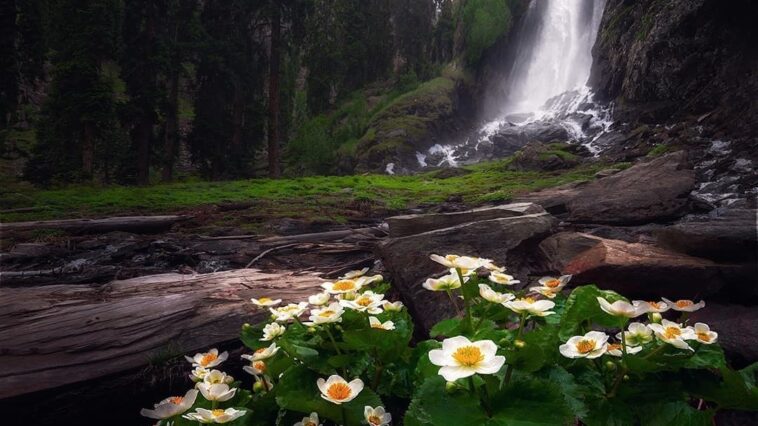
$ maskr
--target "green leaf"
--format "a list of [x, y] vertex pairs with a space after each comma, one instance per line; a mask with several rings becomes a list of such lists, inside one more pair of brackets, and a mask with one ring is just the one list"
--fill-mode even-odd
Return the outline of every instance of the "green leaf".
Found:
[[683, 401], [677, 401], [660, 404], [640, 406], [639, 414], [639, 418], [641, 426], [709, 426], [713, 424], [712, 413], [707, 411], [699, 411], [694, 408]]
[[608, 399], [602, 397], [592, 401], [588, 401], [587, 405], [590, 409], [589, 414], [581, 419], [587, 426], [624, 426], [633, 425], [637, 423], [634, 411], [634, 407], [628, 405], [622, 400], [618, 398]]
[[584, 402], [584, 395], [592, 391], [578, 384], [573, 375], [563, 368], [559, 366], [554, 366], [543, 370], [538, 373], [538, 377], [546, 380], [560, 387], [562, 393], [565, 401], [575, 417], [580, 418], [587, 415], [588, 410]]
[[[338, 424], [342, 424], [341, 407], [322, 398], [316, 382], [319, 377], [327, 379], [302, 366], [295, 366], [285, 372], [276, 388], [276, 400], [279, 406], [286, 409], [308, 414], [314, 411]], [[343, 404], [347, 417], [347, 423], [358, 425], [363, 421], [363, 410], [366, 405], [374, 407], [383, 403], [380, 399], [369, 387], [365, 387], [354, 400]], [[349, 381], [353, 378], [344, 378]]]
[[520, 376], [492, 397], [494, 411], [492, 425], [506, 425], [510, 426], [527, 425], [558, 425], [571, 423], [574, 419], [574, 415], [564, 396], [561, 387], [550, 381], [524, 376]]
[[595, 324], [605, 327], [611, 327], [620, 328], [625, 326], [627, 319], [612, 316], [604, 312], [597, 301], [597, 297], [603, 297], [611, 303], [618, 300], [627, 300], [616, 292], [600, 290], [595, 285], [588, 285], [575, 288], [566, 302], [565, 311], [561, 319], [559, 336], [561, 341], [566, 341], [571, 337], [577, 335], [584, 334], [582, 327], [585, 323], [591, 327]]
[[728, 368], [719, 369], [720, 377], [709, 370], [695, 370], [690, 375], [685, 377], [685, 385], [688, 392], [700, 398], [718, 403], [719, 408], [726, 409], [758, 410], [758, 388], [751, 386], [742, 374]]
[[440, 367], [431, 363], [428, 356], [429, 351], [433, 349], [437, 349], [441, 347], [441, 343], [434, 340], [427, 340], [417, 344], [417, 345], [413, 352], [413, 358], [416, 362], [416, 366], [414, 374], [416, 386], [419, 386], [427, 380], [428, 378], [437, 377]]
[[701, 344], [695, 348], [695, 352], [682, 364], [686, 368], [696, 369], [703, 368], [714, 368], [719, 369], [727, 367], [725, 356], [722, 348], [716, 344], [706, 345]]
[[464, 389], [459, 389], [451, 393], [445, 390], [445, 381], [440, 375], [426, 380], [417, 391], [405, 415], [405, 425], [461, 426], [478, 426], [485, 423], [489, 418], [480, 406], [478, 396], [473, 395]]
[[449, 319], [445, 319], [439, 322], [432, 327], [430, 331], [430, 337], [434, 338], [439, 337], [452, 337], [460, 335], [462, 332], [462, 320], [459, 318], [451, 318]]

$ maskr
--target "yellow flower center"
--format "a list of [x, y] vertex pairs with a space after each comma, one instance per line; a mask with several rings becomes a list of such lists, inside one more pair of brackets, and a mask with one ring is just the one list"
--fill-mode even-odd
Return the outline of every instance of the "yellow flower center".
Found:
[[212, 414], [214, 417], [218, 417], [223, 415], [225, 414], [225, 410], [221, 409], [214, 409], [213, 411], [212, 409]]
[[711, 338], [709, 334], [705, 332], [698, 332], [697, 335], [698, 339], [704, 342], [710, 342], [711, 340]]
[[371, 415], [368, 419], [369, 424], [373, 426], [377, 426], [381, 424], [381, 418], [375, 415]]
[[336, 312], [332, 310], [327, 310], [329, 309], [321, 311], [318, 315], [319, 317], [323, 317], [324, 318], [329, 317], [335, 314]]
[[318, 426], [315, 422], [308, 420], [310, 421], [305, 422], [304, 425], [305, 426]]
[[688, 300], [679, 300], [675, 303], [677, 307], [682, 308], [688, 307], [693, 305], [694, 304], [692, 301]]
[[262, 298], [258, 299], [259, 303], [263, 304], [268, 303], [272, 301], [272, 299], [268, 297], [260, 297]]
[[677, 327], [670, 326], [665, 329], [664, 333], [664, 337], [668, 339], [673, 339], [677, 338], [682, 334], [681, 330]]
[[455, 353], [452, 356], [461, 366], [471, 367], [476, 365], [484, 360], [484, 356], [479, 348], [475, 346], [464, 346], [457, 349]]
[[545, 283], [545, 286], [549, 288], [555, 288], [559, 286], [560, 284], [560, 280], [556, 279], [551, 279]]
[[206, 354], [201, 358], [200, 363], [201, 365], [206, 366], [218, 358], [217, 354], [209, 353], [207, 354]]
[[363, 296], [356, 300], [356, 302], [357, 304], [364, 307], [368, 306], [371, 304], [372, 300], [371, 298], [364, 296]]
[[335, 383], [330, 386], [327, 390], [327, 395], [331, 398], [335, 400], [339, 401], [343, 400], [347, 398], [351, 395], [351, 389], [347, 384], [343, 383]]
[[169, 398], [169, 402], [176, 405], [181, 404], [184, 398], [181, 396], [175, 396]]
[[261, 372], [265, 372], [266, 370], [266, 366], [265, 362], [261, 361], [255, 361], [252, 366], [257, 370]]
[[372, 328], [380, 329], [384, 329], [382, 323], [374, 323], [370, 324]]
[[662, 309], [663, 307], [663, 306], [662, 302], [657, 302], [651, 301], [647, 303], [653, 308], [656, 309]]
[[345, 291], [352, 290], [356, 288], [356, 286], [354, 282], [350, 280], [342, 280], [335, 282], [333, 285], [333, 290], [340, 291]]
[[619, 344], [609, 344], [608, 347], [608, 351], [621, 350], [621, 345]]
[[532, 297], [528, 297], [521, 299], [521, 300], [529, 304], [533, 304], [537, 301]]
[[266, 348], [260, 348], [254, 351], [255, 354], [258, 354], [266, 350]]
[[576, 343], [576, 347], [577, 351], [581, 354], [586, 354], [594, 350], [597, 343], [593, 340], [587, 339], [583, 339]]

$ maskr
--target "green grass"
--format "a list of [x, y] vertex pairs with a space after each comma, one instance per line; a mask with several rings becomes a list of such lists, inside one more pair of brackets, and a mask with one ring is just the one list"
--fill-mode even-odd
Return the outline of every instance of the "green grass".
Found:
[[500, 160], [467, 167], [472, 173], [446, 179], [434, 179], [434, 172], [409, 176], [367, 175], [345, 176], [322, 176], [275, 180], [261, 179], [215, 182], [200, 181], [155, 185], [148, 187], [105, 187], [77, 186], [60, 189], [26, 191], [21, 198], [16, 193], [0, 192], [0, 205], [3, 209], [34, 206], [45, 209], [33, 212], [0, 214], [2, 222], [135, 214], [154, 214], [186, 211], [224, 202], [256, 201], [255, 214], [267, 217], [319, 217], [339, 222], [345, 220], [345, 212], [355, 206], [370, 204], [379, 209], [394, 211], [421, 205], [439, 203], [454, 195], [462, 196], [464, 201], [472, 205], [508, 200], [517, 194], [576, 181], [592, 179], [593, 174], [608, 164], [594, 164], [557, 172], [508, 171], [505, 167], [510, 160]]

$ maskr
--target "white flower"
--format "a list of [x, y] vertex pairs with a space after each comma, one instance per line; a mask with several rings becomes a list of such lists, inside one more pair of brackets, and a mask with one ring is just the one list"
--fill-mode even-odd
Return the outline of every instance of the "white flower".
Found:
[[226, 384], [210, 384], [203, 382], [199, 382], [196, 386], [205, 399], [209, 401], [218, 401], [222, 402], [233, 398], [237, 390], [236, 388], [231, 388]]
[[497, 347], [492, 340], [484, 340], [472, 342], [464, 336], [459, 336], [446, 339], [442, 342], [442, 348], [431, 350], [428, 355], [430, 360], [433, 364], [441, 367], [438, 373], [448, 382], [478, 374], [495, 374], [500, 370], [506, 360], [504, 356], [496, 355]]
[[668, 311], [671, 307], [665, 302], [645, 301], [639, 300], [635, 300], [631, 303], [634, 307], [640, 310], [640, 313], [662, 313]]
[[339, 302], [334, 302], [324, 308], [311, 310], [311, 314], [309, 318], [311, 322], [307, 325], [317, 325], [329, 323], [341, 322], [344, 311], [343, 307], [341, 306]]
[[370, 314], [378, 314], [382, 312], [381, 306], [384, 296], [383, 294], [376, 294], [370, 291], [367, 291], [352, 300], [341, 300], [340, 304], [345, 307], [361, 312], [366, 312]]
[[[456, 273], [451, 273], [436, 279], [432, 278], [427, 279], [423, 284], [423, 287], [428, 290], [435, 291], [446, 291], [456, 289], [461, 287], [461, 282], [459, 278]], [[470, 277], [464, 277], [464, 282], [468, 281]]]
[[208, 410], [201, 408], [197, 408], [195, 412], [184, 415], [183, 417], [189, 420], [205, 424], [217, 423], [218, 424], [227, 423], [235, 420], [241, 417], [248, 412], [245, 410], [238, 410], [234, 408]]
[[443, 257], [435, 254], [430, 255], [430, 259], [447, 267], [447, 268], [460, 269], [463, 274], [467, 273], [470, 271], [474, 271], [482, 265], [480, 259], [467, 256], [447, 255]]
[[205, 375], [202, 382], [210, 385], [213, 384], [230, 384], [234, 381], [233, 377], [221, 371], [217, 370], [212, 370]]
[[554, 302], [547, 300], [536, 300], [530, 297], [526, 297], [503, 303], [502, 305], [518, 314], [527, 313], [536, 316], [544, 317], [556, 313], [549, 310], [556, 306]]
[[364, 406], [364, 417], [369, 426], [382, 426], [389, 425], [392, 418], [391, 414], [385, 411], [384, 407], [380, 406], [373, 408], [369, 406]]
[[644, 313], [642, 308], [638, 308], [627, 302], [622, 300], [619, 300], [612, 303], [601, 297], [597, 297], [597, 301], [598, 301], [602, 310], [610, 315], [619, 317], [632, 318], [636, 317]]
[[312, 412], [309, 417], [304, 417], [301, 421], [294, 424], [293, 426], [323, 426], [319, 422], [319, 418], [317, 413], [316, 412]]
[[204, 377], [211, 371], [203, 367], [195, 367], [189, 375], [192, 381], [194, 382], [198, 382], [203, 381]]
[[242, 357], [251, 361], [250, 365], [243, 366], [243, 371], [256, 377], [265, 374], [267, 370], [267, 365], [265, 361], [261, 360], [257, 360], [253, 361], [251, 356], [244, 356]]
[[519, 280], [515, 280], [513, 276], [503, 273], [496, 271], [490, 271], [488, 278], [491, 282], [498, 284], [507, 285], [513, 285], [521, 282]]
[[326, 380], [320, 377], [317, 381], [317, 386], [321, 392], [322, 398], [336, 404], [341, 404], [352, 400], [363, 390], [364, 385], [361, 379], [357, 378], [348, 383], [345, 379], [338, 375], [332, 375]]
[[252, 355], [241, 355], [241, 358], [251, 361], [265, 360], [272, 357], [278, 352], [280, 348], [275, 344], [277, 343], [272, 343], [271, 345], [265, 348], [260, 348], [255, 351]]
[[591, 331], [582, 336], [575, 336], [570, 338], [566, 343], [559, 346], [559, 350], [562, 355], [568, 358], [587, 358], [591, 359], [599, 357], [605, 353], [608, 347], [607, 343], [609, 336], [603, 332]]
[[286, 330], [286, 327], [275, 322], [266, 325], [263, 329], [263, 337], [259, 341], [270, 341], [284, 334]]
[[565, 287], [572, 277], [572, 275], [563, 275], [558, 278], [550, 277], [543, 277], [538, 281], [541, 286], [531, 287], [529, 290], [540, 294], [549, 298], [553, 298]]
[[363, 276], [356, 279], [355, 280], [356, 282], [360, 287], [367, 286], [373, 283], [383, 281], [383, 276], [379, 274], [371, 276]]
[[[653, 339], [653, 332], [647, 325], [637, 322], [629, 323], [628, 330], [624, 334], [624, 339], [626, 342], [627, 346], [637, 346], [651, 342]], [[623, 338], [620, 332], [616, 334], [616, 338], [620, 340]]]
[[275, 321], [286, 322], [294, 318], [297, 318], [303, 314], [308, 307], [308, 303], [304, 302], [301, 302], [297, 304], [289, 304], [283, 307], [277, 308], [270, 308], [270, 311], [274, 317]]
[[513, 300], [516, 297], [511, 294], [507, 293], [506, 294], [497, 292], [492, 289], [489, 285], [483, 284], [479, 284], [479, 292], [481, 297], [490, 302], [500, 304]]
[[197, 397], [198, 391], [194, 389], [190, 389], [184, 396], [176, 396], [167, 398], [154, 405], [154, 409], [142, 409], [140, 413], [142, 416], [160, 420], [170, 418], [185, 412], [193, 405]]
[[491, 259], [481, 258], [477, 258], [478, 264], [479, 262], [479, 267], [483, 267], [487, 269], [492, 272], [501, 273], [505, 271], [505, 268], [500, 266], [495, 265]]
[[319, 306], [324, 305], [329, 302], [329, 300], [331, 296], [328, 292], [323, 292], [321, 293], [315, 294], [308, 297], [308, 302], [312, 305]]
[[211, 368], [219, 365], [223, 362], [228, 358], [228, 352], [224, 352], [219, 355], [218, 349], [214, 348], [204, 353], [197, 353], [191, 358], [185, 355], [185, 359], [189, 362], [195, 367]]
[[355, 270], [347, 272], [347, 273], [340, 277], [340, 279], [353, 279], [364, 276], [369, 270], [369, 269], [370, 268], [366, 267], [360, 270]]
[[393, 321], [387, 321], [383, 323], [377, 318], [372, 316], [370, 318], [369, 316], [369, 321], [370, 327], [375, 329], [390, 330], [394, 330], [395, 326]]
[[718, 334], [715, 332], [710, 330], [709, 326], [703, 323], [695, 323], [692, 329], [695, 339], [701, 343], [706, 344], [711, 344], [717, 342]]
[[686, 340], [695, 338], [694, 330], [687, 328], [682, 328], [680, 324], [664, 319], [661, 324], [649, 324], [648, 326], [655, 334], [659, 339], [680, 349], [694, 350], [684, 341]]
[[[619, 342], [615, 344], [608, 344], [606, 354], [617, 357], [623, 357], [622, 346]], [[636, 354], [642, 350], [642, 346], [631, 346], [627, 345], [626, 350], [627, 354]]]
[[693, 312], [699, 310], [705, 306], [705, 301], [701, 301], [695, 304], [692, 300], [682, 299], [678, 300], [674, 302], [665, 298], [662, 298], [663, 301], [669, 305], [672, 309], [676, 311], [687, 312]]
[[358, 291], [362, 286], [362, 284], [355, 280], [349, 279], [341, 279], [334, 282], [326, 282], [321, 284], [321, 287], [325, 289], [328, 293], [335, 294], [341, 294]]
[[251, 297], [251, 302], [256, 305], [260, 307], [271, 307], [281, 303], [282, 299], [278, 299], [274, 300], [268, 297], [262, 297], [258, 299], [252, 298]]
[[388, 312], [394, 311], [397, 312], [401, 311], [403, 307], [403, 303], [400, 301], [392, 302], [385, 300], [382, 304], [383, 309]]

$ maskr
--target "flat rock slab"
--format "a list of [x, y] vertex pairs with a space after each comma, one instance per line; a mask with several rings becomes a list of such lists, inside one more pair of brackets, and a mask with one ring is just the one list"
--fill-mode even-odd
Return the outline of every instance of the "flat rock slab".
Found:
[[607, 239], [583, 233], [564, 232], [553, 235], [540, 243], [540, 248], [547, 261], [550, 269], [566, 274], [573, 274], [572, 284], [596, 284], [601, 288], [615, 290], [628, 297], [643, 298], [658, 298], [662, 296], [672, 298], [687, 298], [704, 297], [718, 291], [724, 285], [723, 276], [733, 265], [720, 265], [710, 260], [694, 257], [648, 244], [627, 242], [619, 240]]
[[389, 229], [389, 237], [394, 238], [426, 232], [472, 222], [540, 213], [545, 213], [544, 209], [538, 205], [531, 203], [513, 203], [499, 206], [478, 208], [465, 211], [448, 213], [428, 214], [415, 214], [390, 217], [386, 219]]
[[690, 323], [699, 322], [704, 322], [719, 334], [718, 342], [723, 347], [728, 358], [735, 363], [737, 368], [749, 365], [758, 361], [758, 309], [754, 306], [746, 306], [734, 304], [706, 303], [706, 307], [692, 314]]
[[673, 225], [656, 232], [659, 243], [664, 246], [689, 254], [717, 260], [755, 260], [758, 253], [758, 212], [754, 209], [717, 209], [708, 215], [688, 217]]
[[527, 240], [539, 240], [550, 234], [556, 223], [555, 218], [547, 213], [533, 214], [474, 222], [398, 238], [392, 238], [380, 244], [378, 254], [392, 277], [393, 286], [398, 292], [414, 318], [420, 335], [425, 335], [436, 322], [453, 314], [455, 309], [444, 292], [432, 292], [422, 288], [422, 283], [427, 277], [444, 272], [444, 267], [430, 260], [429, 254], [454, 254], [487, 257], [502, 265], [510, 264], [509, 252]]
[[152, 233], [167, 230], [174, 224], [180, 221], [188, 219], [188, 216], [172, 215], [164, 215], [160, 216], [135, 216], [113, 217], [98, 219], [76, 219], [41, 221], [17, 222], [0, 224], [0, 232], [17, 232], [41, 229], [57, 229], [64, 230], [73, 234], [91, 234], [118, 231], [140, 233]]
[[178, 354], [191, 353], [238, 338], [242, 323], [263, 321], [269, 312], [258, 309], [249, 302], [250, 297], [273, 296], [289, 301], [300, 300], [316, 291], [322, 280], [314, 275], [293, 275], [289, 273], [265, 273], [252, 268], [232, 271], [194, 275], [166, 274], [147, 276], [100, 285], [57, 285], [29, 288], [0, 288], [0, 365], [0, 399], [84, 381], [147, 365], [151, 358], [168, 350]]

